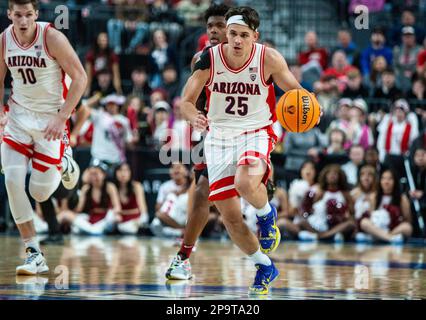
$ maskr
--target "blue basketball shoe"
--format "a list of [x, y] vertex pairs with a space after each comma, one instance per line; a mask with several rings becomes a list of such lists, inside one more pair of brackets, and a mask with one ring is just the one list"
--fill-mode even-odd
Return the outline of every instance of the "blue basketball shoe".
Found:
[[262, 217], [257, 216], [257, 220], [258, 220], [257, 224], [259, 228], [259, 236], [260, 248], [263, 253], [271, 253], [276, 250], [279, 244], [281, 239], [281, 235], [279, 229], [276, 224], [277, 218], [277, 212], [275, 206], [271, 205], [272, 210], [266, 215]]
[[271, 284], [279, 275], [279, 272], [271, 260], [271, 265], [269, 266], [264, 265], [260, 264], [256, 264], [257, 271], [253, 285], [249, 289], [249, 294], [264, 295], [269, 294], [269, 288]]

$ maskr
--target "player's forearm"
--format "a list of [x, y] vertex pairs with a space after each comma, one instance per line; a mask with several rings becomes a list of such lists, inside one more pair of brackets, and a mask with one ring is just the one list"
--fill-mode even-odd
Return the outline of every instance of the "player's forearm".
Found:
[[296, 89], [303, 89], [303, 87], [301, 85], [290, 72], [289, 70], [288, 72], [282, 80], [280, 79], [282, 81], [277, 82], [277, 84], [282, 90], [286, 91]]
[[85, 73], [80, 76], [72, 80], [66, 99], [59, 113], [63, 118], [68, 119], [71, 115], [73, 111], [76, 107], [84, 93], [86, 89], [87, 83], [87, 77]]
[[196, 108], [194, 104], [188, 101], [183, 101], [181, 108], [182, 114], [185, 119], [191, 122], [196, 118], [198, 114], [198, 110]]

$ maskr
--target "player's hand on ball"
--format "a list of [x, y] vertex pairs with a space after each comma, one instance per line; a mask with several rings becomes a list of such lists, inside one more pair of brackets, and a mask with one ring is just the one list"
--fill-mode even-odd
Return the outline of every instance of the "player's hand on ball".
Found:
[[201, 113], [199, 113], [191, 122], [191, 123], [195, 130], [201, 131], [199, 132], [205, 131], [208, 126], [208, 121], [206, 117]]
[[47, 126], [45, 130], [44, 131], [45, 133], [43, 137], [49, 141], [53, 140], [62, 139], [65, 130], [65, 126], [67, 119], [65, 119], [58, 114], [49, 121]]
[[323, 115], [323, 108], [319, 103], [314, 92], [310, 92], [311, 98], [317, 102], [320, 108], [320, 114], [316, 124], [318, 126], [321, 120], [321, 118]]

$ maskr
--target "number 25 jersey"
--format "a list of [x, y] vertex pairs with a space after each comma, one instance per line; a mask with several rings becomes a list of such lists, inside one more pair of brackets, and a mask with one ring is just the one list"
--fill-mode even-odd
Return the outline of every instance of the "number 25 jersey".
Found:
[[231, 129], [236, 132], [243, 132], [260, 129], [269, 126], [276, 120], [275, 113], [275, 94], [273, 85], [264, 79], [264, 66], [265, 46], [260, 44], [254, 44], [251, 51], [250, 57], [244, 65], [238, 69], [231, 68], [227, 63], [224, 56], [224, 45], [220, 44], [209, 49], [210, 59], [210, 76], [209, 80], [206, 84], [207, 108], [207, 116], [210, 121], [210, 126], [219, 129]]

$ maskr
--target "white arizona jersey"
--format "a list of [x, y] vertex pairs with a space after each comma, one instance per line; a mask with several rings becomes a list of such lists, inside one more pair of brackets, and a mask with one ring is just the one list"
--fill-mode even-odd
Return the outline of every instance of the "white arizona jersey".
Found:
[[18, 105], [33, 111], [47, 113], [56, 113], [61, 107], [68, 91], [65, 79], [65, 73], [61, 68], [54, 58], [50, 56], [46, 43], [46, 33], [51, 24], [44, 22], [36, 22], [36, 34], [32, 43], [24, 47], [20, 45], [18, 41], [12, 24], [5, 30], [2, 38], [3, 54], [5, 62], [12, 75], [12, 92], [8, 102], [8, 106]]
[[226, 63], [223, 50], [223, 43], [209, 49], [210, 57], [210, 78], [206, 85], [207, 105], [207, 117], [211, 121], [210, 126], [222, 129], [232, 129], [238, 131], [249, 131], [259, 129], [271, 125], [275, 120], [275, 94], [273, 85], [267, 82], [264, 78], [264, 64], [265, 46], [258, 44], [254, 44], [248, 61], [239, 69], [233, 69]]

